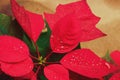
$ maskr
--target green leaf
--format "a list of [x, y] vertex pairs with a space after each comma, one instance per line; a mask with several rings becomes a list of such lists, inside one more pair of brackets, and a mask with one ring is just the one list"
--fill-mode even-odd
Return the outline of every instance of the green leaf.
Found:
[[102, 58], [109, 62], [112, 62], [112, 58], [111, 60], [109, 49], [106, 53], [106, 55]]
[[50, 42], [49, 44], [51, 31], [47, 23], [46, 24], [47, 31], [41, 33], [41, 34], [37, 42], [37, 44], [39, 48], [39, 50], [42, 56], [45, 56], [48, 51], [49, 53], [50, 47]]
[[40, 78], [42, 80], [48, 80], [45, 76], [41, 75]]
[[[23, 35], [23, 41], [27, 44], [29, 48], [31, 53], [34, 53], [36, 52], [36, 50], [34, 45], [31, 40], [26, 36], [28, 35]], [[34, 55], [35, 54], [33, 54], [33, 55]]]
[[4, 14], [0, 14], [0, 35], [7, 34], [8, 34], [8, 30], [10, 25], [12, 21], [12, 17], [8, 16]]

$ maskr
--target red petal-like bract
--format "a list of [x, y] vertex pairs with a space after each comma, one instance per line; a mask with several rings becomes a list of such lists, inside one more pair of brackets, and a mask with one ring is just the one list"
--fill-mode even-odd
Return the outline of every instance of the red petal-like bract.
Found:
[[83, 75], [87, 77], [94, 78], [100, 78], [110, 73], [115, 70], [114, 66], [103, 60], [93, 53], [91, 50], [87, 49], [80, 49], [76, 50], [65, 55], [60, 62], [61, 62], [61, 64], [65, 66], [67, 68], [79, 74]]
[[1, 63], [1, 70], [7, 74], [12, 76], [13, 77], [18, 77], [23, 76], [31, 72], [33, 68], [33, 63], [31, 59], [32, 58], [29, 58], [21, 62], [11, 64], [7, 63]]
[[115, 74], [108, 80], [120, 80], [120, 72]]
[[22, 41], [21, 40], [11, 36], [3, 35], [4, 36], [0, 36], [0, 61], [8, 62], [13, 63], [22, 61], [29, 57], [29, 50], [26, 44]]
[[[81, 0], [83, 1], [80, 1], [64, 5], [59, 5], [56, 10], [56, 13], [54, 14], [45, 14], [45, 17], [48, 23], [49, 24], [52, 31], [51, 39], [53, 39], [49, 42], [51, 43], [51, 48], [52, 48], [54, 52], [62, 53], [67, 52], [73, 49], [77, 43], [81, 42], [82, 41], [87, 41], [98, 38], [99, 37], [106, 35], [103, 33], [98, 29], [97, 29], [95, 25], [96, 25], [100, 18], [95, 16], [91, 11], [87, 3], [86, 4], [86, 0]], [[63, 46], [61, 48], [61, 45], [63, 45], [65, 46], [63, 49]]]
[[42, 15], [39, 15], [28, 11], [24, 9], [24, 8], [17, 4], [18, 3], [14, 0], [11, 0], [11, 5], [13, 13], [15, 17], [23, 29], [31, 39], [35, 42], [36, 42], [44, 26], [44, 21], [42, 17]]
[[115, 51], [110, 54], [110, 55], [112, 59], [113, 59], [116, 64], [120, 66], [120, 51]]
[[[82, 34], [81, 31], [81, 30], [78, 25], [77, 21], [77, 20], [74, 19], [74, 15], [72, 18], [71, 15], [66, 15], [68, 16], [64, 17], [65, 18], [57, 22], [59, 23], [56, 23], [56, 26], [58, 27], [53, 28], [53, 31], [51, 35], [50, 41], [52, 50], [55, 52], [60, 53], [64, 53], [70, 51], [77, 46], [80, 40], [80, 35]], [[76, 23], [77, 23], [77, 24], [73, 24]]]
[[44, 73], [48, 80], [69, 80], [69, 73], [62, 65], [58, 64], [53, 64], [51, 65], [50, 65], [44, 68]]

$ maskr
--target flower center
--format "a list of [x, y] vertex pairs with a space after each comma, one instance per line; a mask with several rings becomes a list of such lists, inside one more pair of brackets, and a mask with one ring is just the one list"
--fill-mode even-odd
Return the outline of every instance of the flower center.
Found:
[[46, 60], [46, 58], [43, 58], [41, 55], [38, 59], [38, 64], [42, 65], [45, 64]]

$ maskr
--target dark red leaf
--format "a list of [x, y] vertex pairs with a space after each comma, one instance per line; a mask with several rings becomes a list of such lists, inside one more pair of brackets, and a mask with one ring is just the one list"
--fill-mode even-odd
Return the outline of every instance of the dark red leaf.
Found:
[[15, 17], [23, 29], [31, 39], [35, 42], [36, 42], [44, 26], [44, 21], [42, 17], [42, 15], [40, 15], [30, 12], [26, 10], [18, 4], [17, 3], [15, 0], [11, 0], [11, 5], [13, 13]]
[[65, 55], [60, 62], [61, 62], [61, 64], [65, 66], [67, 68], [77, 73], [87, 77], [94, 78], [99, 78], [104, 76], [110, 73], [115, 70], [114, 66], [103, 60], [93, 53], [91, 50], [87, 49], [80, 49], [76, 50]]
[[16, 77], [13, 79], [18, 80], [23, 80], [27, 79], [32, 80], [37, 80], [36, 74], [32, 71], [31, 72], [21, 77]]
[[120, 51], [115, 51], [110, 54], [110, 55], [112, 59], [113, 59], [116, 64], [120, 66]]
[[68, 72], [62, 65], [58, 64], [51, 64], [53, 65], [48, 65], [48, 66], [44, 68], [44, 73], [48, 80], [69, 80], [69, 73]]
[[108, 80], [120, 80], [120, 72], [115, 74]]
[[0, 60], [6, 62], [14, 63], [15, 62], [19, 62], [24, 60], [29, 57], [29, 50], [26, 44], [22, 41], [21, 40], [11, 36], [3, 35], [4, 36], [0, 36]]
[[18, 77], [23, 76], [31, 72], [33, 68], [33, 63], [31, 59], [32, 58], [29, 58], [21, 62], [15, 63], [9, 64], [11, 63], [6, 63], [2, 62], [1, 65], [1, 67], [2, 71], [9, 75], [13, 77]]

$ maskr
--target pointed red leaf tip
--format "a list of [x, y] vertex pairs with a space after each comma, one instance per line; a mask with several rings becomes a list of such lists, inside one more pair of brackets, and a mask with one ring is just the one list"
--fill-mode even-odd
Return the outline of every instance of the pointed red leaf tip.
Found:
[[44, 73], [48, 80], [69, 80], [69, 75], [68, 70], [65, 69], [62, 65], [58, 64], [51, 64], [53, 65], [48, 65], [48, 66], [44, 68]]
[[110, 55], [113, 60], [116, 64], [120, 66], [120, 51], [113, 51]]
[[15, 17], [23, 29], [31, 39], [35, 42], [36, 42], [44, 26], [44, 21], [42, 17], [42, 15], [40, 15], [30, 12], [26, 10], [22, 7], [19, 5], [18, 4], [16, 1], [17, 0], [11, 0], [11, 5], [13, 13]]
[[31, 59], [32, 58], [27, 58], [27, 59], [21, 62], [15, 63], [11, 64], [13, 63], [9, 64], [11, 63], [3, 63], [5, 62], [1, 63], [1, 70], [7, 74], [13, 77], [18, 77], [23, 76], [31, 72], [33, 68], [33, 63]]
[[120, 80], [120, 72], [119, 72], [115, 74], [108, 80]]
[[[59, 5], [56, 10], [56, 13], [54, 14], [45, 14], [45, 17], [48, 23], [49, 24], [52, 31], [50, 45], [51, 43], [51, 48], [52, 48], [54, 52], [61, 53], [67, 52], [73, 49], [79, 42], [83, 41], [87, 41], [98, 38], [99, 37], [106, 35], [100, 31], [100, 30], [95, 27], [95, 26], [98, 22], [100, 18], [94, 15], [91, 11], [87, 3], [86, 4], [86, 0], [81, 0], [83, 1], [80, 1], [68, 4], [63, 5]], [[63, 46], [64, 44], [64, 48]]]
[[83, 75], [87, 77], [94, 78], [100, 78], [110, 73], [115, 70], [114, 66], [103, 60], [93, 53], [91, 50], [87, 49], [80, 49], [76, 50], [65, 55], [60, 62], [61, 62], [61, 64], [65, 66], [67, 68], [79, 74]]
[[29, 56], [29, 50], [26, 44], [22, 41], [21, 40], [11, 36], [3, 35], [4, 36], [0, 36], [0, 61], [14, 63], [15, 62], [19, 62], [24, 60], [28, 58]]

